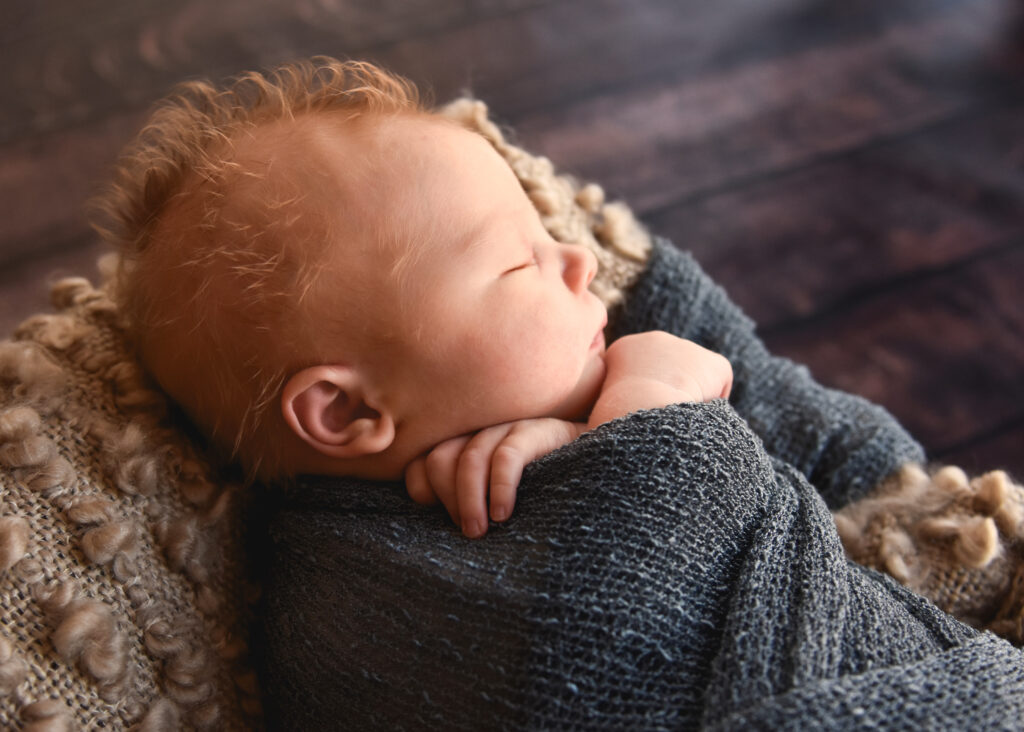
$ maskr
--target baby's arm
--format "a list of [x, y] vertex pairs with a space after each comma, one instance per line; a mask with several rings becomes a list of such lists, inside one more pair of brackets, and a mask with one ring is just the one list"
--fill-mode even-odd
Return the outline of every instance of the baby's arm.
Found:
[[628, 295], [615, 321], [618, 334], [662, 329], [694, 341], [728, 358], [734, 370], [735, 381], [730, 401], [763, 442], [769, 454], [794, 466], [814, 485], [830, 507], [835, 508], [856, 499], [907, 463], [921, 463], [925, 457], [921, 448], [886, 410], [857, 396], [820, 386], [805, 367], [770, 353], [756, 333], [754, 324], [699, 267], [694, 258], [657, 239], [646, 270]]
[[656, 331], [627, 336], [612, 343], [605, 356], [607, 370], [603, 386], [586, 424], [548, 418], [526, 419], [486, 428], [474, 434], [455, 437], [439, 444], [429, 454], [414, 461], [404, 473], [409, 494], [418, 503], [431, 504], [440, 500], [467, 537], [482, 537], [487, 528], [487, 501], [489, 493], [490, 517], [499, 522], [510, 516], [522, 470], [530, 462], [557, 449], [588, 430], [633, 412], [684, 402], [702, 402], [729, 397], [733, 373], [727, 359], [700, 346], [667, 333]]
[[603, 386], [588, 420], [588, 429], [639, 410], [658, 408], [680, 402], [704, 402], [729, 396], [733, 378], [731, 365], [727, 359], [693, 342], [662, 331], [649, 331], [623, 337], [613, 342], [606, 353], [607, 372]]

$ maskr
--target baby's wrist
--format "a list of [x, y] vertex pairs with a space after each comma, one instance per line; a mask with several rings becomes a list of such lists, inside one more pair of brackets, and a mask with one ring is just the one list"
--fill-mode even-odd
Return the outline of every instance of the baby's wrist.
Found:
[[596, 402], [587, 423], [588, 430], [607, 422], [641, 410], [662, 408], [671, 404], [703, 401], [702, 395], [664, 383], [655, 379], [640, 377], [627, 377], [604, 389]]

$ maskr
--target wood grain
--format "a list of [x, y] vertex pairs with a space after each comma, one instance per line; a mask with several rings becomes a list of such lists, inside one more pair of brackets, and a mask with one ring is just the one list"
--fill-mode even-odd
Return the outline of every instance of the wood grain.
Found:
[[975, 114], [918, 134], [664, 210], [647, 218], [650, 228], [691, 250], [714, 277], [726, 287], [767, 333], [783, 327], [799, 327], [799, 319], [819, 316], [881, 290], [903, 288], [912, 279], [959, 267], [1024, 235], [1024, 184], [1019, 173], [1024, 157], [1019, 130], [1024, 129], [1024, 104], [1002, 109], [983, 108]]
[[[933, 455], [947, 453], [981, 435], [998, 435], [1001, 426], [1017, 424], [1024, 419], [1024, 381], [1021, 377], [1024, 352], [1024, 309], [1020, 305], [1021, 274], [1024, 270], [1024, 238], [1012, 245], [956, 268], [874, 296], [800, 327], [765, 337], [771, 349], [806, 364], [826, 384], [858, 393], [887, 406]], [[1024, 468], [1024, 454], [1008, 453], [1003, 462], [1018, 471]]]
[[999, 2], [959, 4], [928, 19], [821, 47], [803, 48], [752, 63], [712, 69], [695, 79], [671, 79], [636, 85], [515, 122], [524, 140], [583, 177], [603, 181], [608, 190], [627, 199], [643, 213], [724, 188], [737, 187], [757, 178], [917, 130], [962, 113], [984, 97], [983, 87], [969, 79], [945, 82], [941, 71], [955, 60], [974, 69], [997, 24]]

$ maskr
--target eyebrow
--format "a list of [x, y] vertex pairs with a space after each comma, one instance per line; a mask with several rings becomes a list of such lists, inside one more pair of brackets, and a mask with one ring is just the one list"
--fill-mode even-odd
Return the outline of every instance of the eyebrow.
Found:
[[[517, 218], [521, 212], [536, 212], [535, 208], [527, 197], [525, 206], [517, 207], [511, 207], [500, 205], [483, 217], [479, 223], [471, 229], [464, 239], [466, 243], [461, 254], [468, 256], [489, 244], [491, 240], [482, 233], [496, 217], [504, 213], [506, 221]], [[531, 250], [534, 246], [528, 245]], [[523, 233], [517, 231], [517, 235]]]
[[466, 235], [462, 237], [462, 241], [458, 243], [458, 255], [463, 256], [471, 255], [483, 248], [489, 243], [490, 238], [484, 235], [484, 231], [488, 228], [486, 218], [471, 229]]
[[493, 243], [494, 236], [486, 236], [484, 232], [494, 226], [494, 220], [503, 208], [500, 208], [482, 216], [480, 221], [467, 232], [456, 245], [459, 250], [456, 256], [470, 256], [487, 247]]

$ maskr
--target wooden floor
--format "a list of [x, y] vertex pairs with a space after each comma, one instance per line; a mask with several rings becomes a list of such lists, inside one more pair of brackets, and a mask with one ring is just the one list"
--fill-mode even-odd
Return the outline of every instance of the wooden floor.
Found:
[[118, 149], [138, 127], [148, 104], [181, 78], [230, 74], [316, 53], [375, 60], [433, 89], [439, 102], [470, 88], [531, 149], [548, 155], [562, 168], [598, 182], [634, 207], [651, 228], [691, 251], [759, 323], [771, 348], [809, 364], [820, 381], [865, 395], [889, 407], [922, 441], [933, 458], [977, 470], [1001, 466], [1024, 478], [1024, 16], [1017, 0], [761, 0], [757, 3], [657, 0], [183, 0], [4, 0], [0, 47], [0, 326], [4, 334], [25, 316], [46, 306], [45, 280], [59, 274], [91, 274], [98, 248], [83, 219], [82, 204], [104, 177]]

